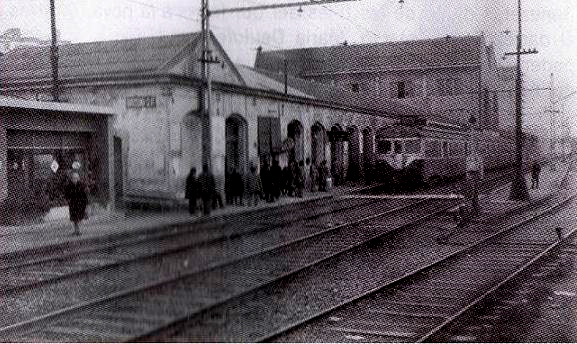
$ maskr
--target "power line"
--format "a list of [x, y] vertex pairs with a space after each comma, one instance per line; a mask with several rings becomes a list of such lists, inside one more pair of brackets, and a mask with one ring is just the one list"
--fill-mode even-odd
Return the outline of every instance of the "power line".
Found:
[[324, 8], [335, 15], [347, 21], [352, 24], [352, 25], [365, 31], [377, 37], [381, 38], [381, 36], [373, 31], [363, 26], [358, 24], [353, 20], [349, 17], [343, 15], [329, 8], [324, 5], [321, 6]]
[[[164, 8], [136, 0], [125, 0], [123, 1], [139, 5], [161, 11], [169, 15], [175, 16], [183, 19], [199, 23], [202, 21], [198, 18], [184, 15], [168, 10]], [[236, 31], [232, 34], [234, 35], [246, 38], [255, 42], [259, 44], [271, 47], [277, 49], [281, 49], [283, 48], [275, 44], [264, 41], [265, 40], [256, 39], [252, 36], [248, 35]], [[217, 25], [211, 25], [218, 28], [225, 29], [227, 28]]]

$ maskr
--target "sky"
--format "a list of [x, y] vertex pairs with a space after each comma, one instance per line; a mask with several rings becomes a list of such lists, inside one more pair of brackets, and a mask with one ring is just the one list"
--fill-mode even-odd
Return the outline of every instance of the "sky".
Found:
[[[264, 50], [334, 45], [346, 41], [352, 44], [474, 34], [484, 34], [488, 42], [495, 44], [499, 64], [513, 64], [514, 58], [501, 59], [503, 53], [515, 50], [517, 27], [517, 0], [404, 0], [403, 5], [397, 0], [359, 0], [346, 3], [302, 7], [302, 13], [295, 8], [217, 15], [211, 16], [211, 28], [233, 61], [253, 66], [257, 47], [262, 46]], [[200, 30], [200, 0], [56, 0], [58, 34], [63, 41], [80, 42], [176, 34]], [[523, 57], [524, 87], [529, 88], [549, 87], [553, 73], [553, 99], [559, 99], [577, 89], [577, 0], [549, 0], [545, 1], [523, 0], [523, 48], [536, 48], [540, 53]], [[0, 0], [0, 32], [13, 27], [19, 27], [24, 35], [48, 39], [50, 35], [49, 0]], [[524, 120], [529, 128], [549, 126], [549, 116], [543, 111], [551, 107], [549, 91], [527, 91], [524, 95]], [[577, 95], [554, 104], [562, 112], [556, 123], [563, 123], [577, 135]], [[291, 2], [296, 0], [210, 0], [211, 9]]]

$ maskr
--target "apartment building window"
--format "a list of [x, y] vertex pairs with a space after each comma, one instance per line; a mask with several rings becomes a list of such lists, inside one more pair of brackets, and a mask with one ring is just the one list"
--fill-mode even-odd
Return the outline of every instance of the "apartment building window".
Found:
[[404, 81], [400, 81], [398, 82], [397, 83], [397, 98], [401, 99], [406, 97], [405, 83]]
[[407, 98], [414, 97], [414, 85], [413, 81], [409, 80], [410, 81], [398, 81], [391, 83], [391, 97], [393, 98], [402, 99]]

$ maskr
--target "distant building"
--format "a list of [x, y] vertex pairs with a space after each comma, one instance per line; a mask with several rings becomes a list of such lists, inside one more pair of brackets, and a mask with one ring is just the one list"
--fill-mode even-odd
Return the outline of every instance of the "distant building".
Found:
[[483, 35], [472, 36], [446, 37], [433, 39], [363, 44], [350, 44], [334, 46], [268, 51], [258, 50], [254, 68], [281, 74], [285, 72], [285, 60], [287, 73], [305, 79], [335, 85], [352, 92], [367, 93], [377, 93], [380, 97], [426, 109], [431, 113], [463, 123], [468, 123], [470, 117], [474, 115], [481, 127], [490, 130], [498, 130], [497, 67], [493, 46], [487, 45]]
[[[44, 40], [34, 37], [30, 37], [22, 36], [21, 30], [18, 28], [10, 28], [0, 35], [0, 54], [4, 54], [14, 49], [21, 47], [47, 46], [51, 46], [51, 40]], [[70, 43], [67, 41], [59, 41], [58, 44], [65, 44]]]

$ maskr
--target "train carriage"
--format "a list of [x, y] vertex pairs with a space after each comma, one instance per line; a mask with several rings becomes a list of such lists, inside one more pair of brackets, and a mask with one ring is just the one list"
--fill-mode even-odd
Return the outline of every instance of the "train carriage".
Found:
[[[427, 125], [397, 125], [379, 129], [376, 134], [376, 153], [377, 169], [382, 181], [399, 184], [405, 188], [415, 187], [427, 184], [433, 184], [463, 176], [466, 170], [466, 157], [471, 147], [471, 142], [476, 142], [477, 149], [482, 158], [484, 171], [499, 169], [512, 165], [515, 157], [515, 143], [512, 137], [503, 136], [496, 132], [487, 131], [471, 132], [457, 125], [443, 124]], [[524, 151], [524, 160], [526, 165], [534, 159], [539, 159], [537, 138], [528, 135], [525, 140]]]

